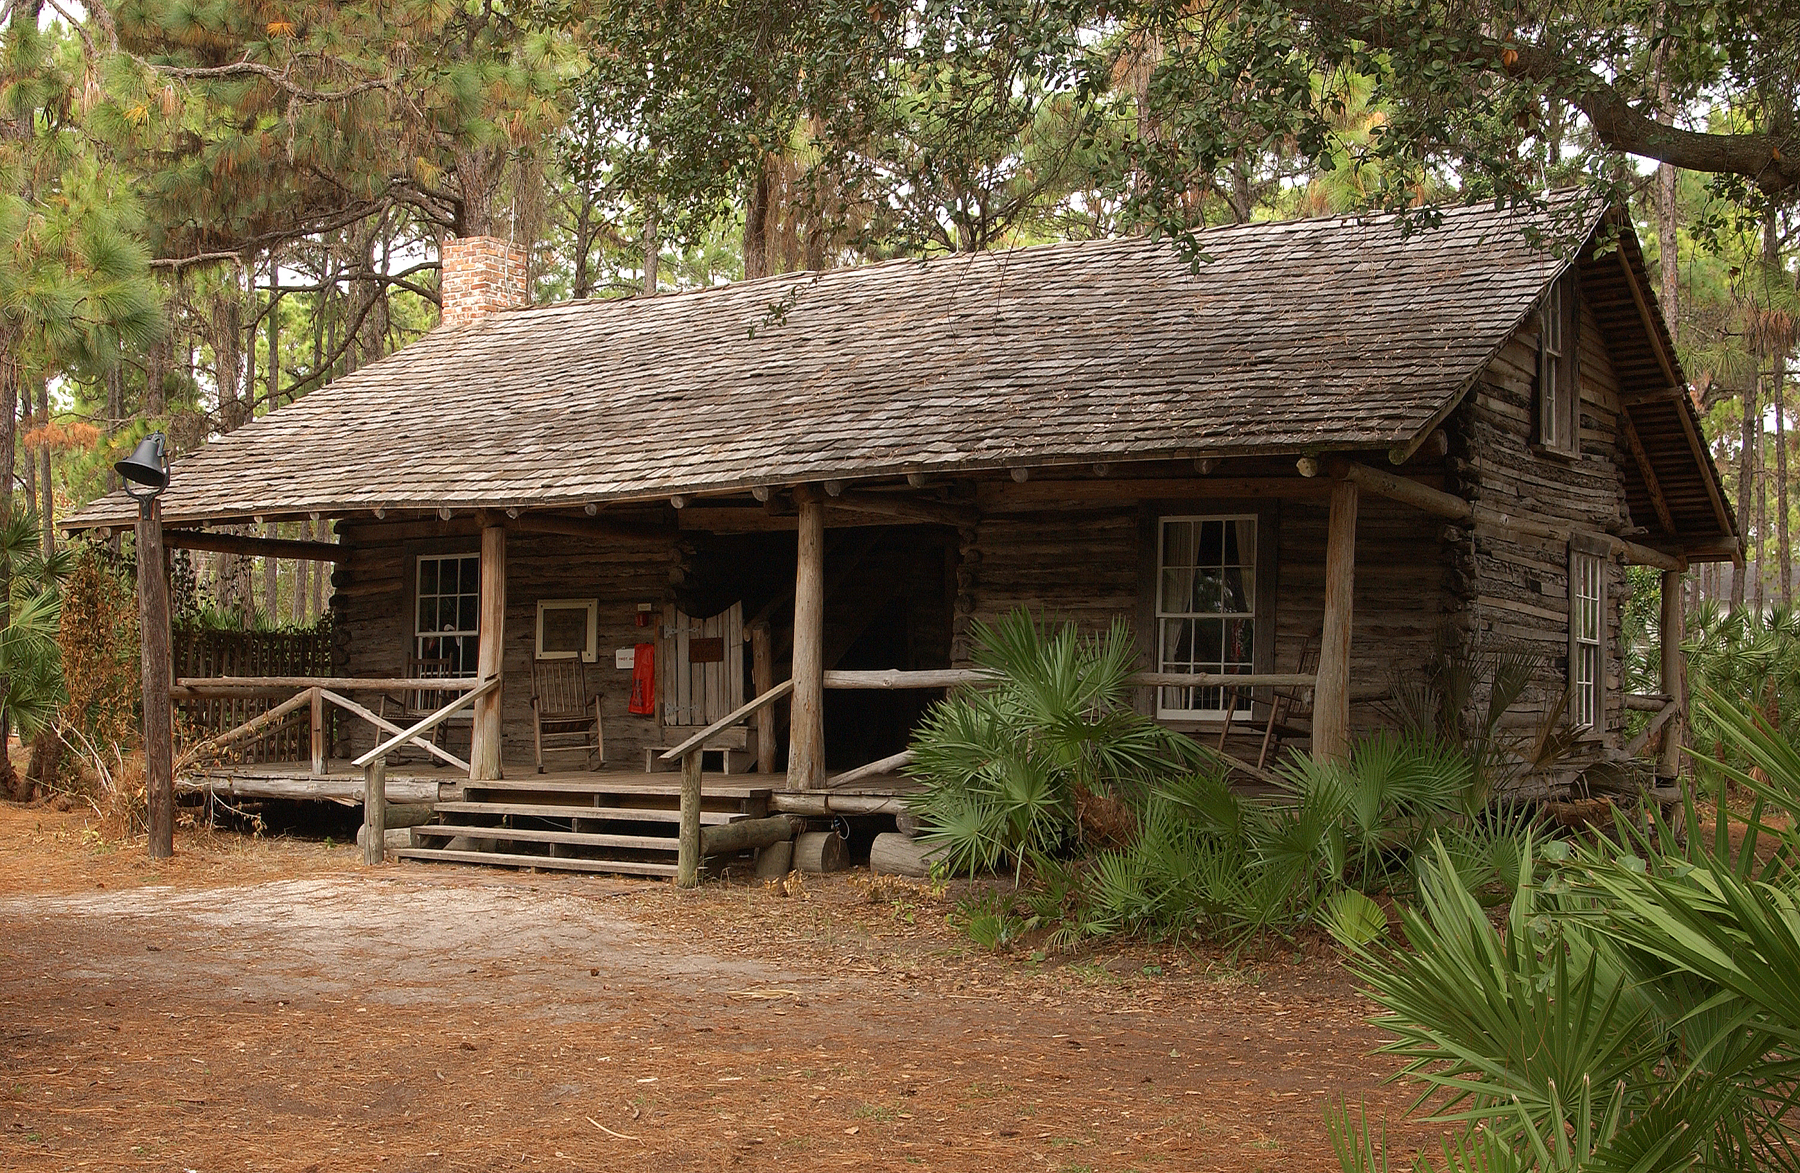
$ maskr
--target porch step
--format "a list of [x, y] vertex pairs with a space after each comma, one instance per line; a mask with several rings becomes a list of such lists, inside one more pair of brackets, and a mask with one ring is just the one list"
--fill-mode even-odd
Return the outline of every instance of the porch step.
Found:
[[[673, 780], [667, 783], [634, 781], [628, 784], [609, 784], [597, 777], [594, 781], [544, 778], [535, 780], [529, 778], [468, 782], [464, 784], [465, 795], [477, 791], [501, 793], [566, 793], [595, 795], [679, 798], [681, 787], [679, 781]], [[723, 783], [707, 778], [702, 785], [705, 798], [766, 799], [772, 794], [773, 787]]]
[[544, 855], [452, 850], [437, 848], [409, 848], [396, 850], [391, 853], [395, 858], [431, 862], [449, 862], [517, 868], [532, 868], [599, 873], [614, 873], [661, 877], [675, 875], [677, 868], [674, 863], [559, 857]]
[[[438, 802], [434, 808], [439, 814], [470, 814], [527, 816], [549, 818], [581, 818], [678, 824], [679, 808], [645, 807], [591, 807], [568, 804], [542, 804], [475, 801]], [[725, 824], [737, 816], [731, 811], [703, 811], [700, 816], [703, 825]]]
[[453, 838], [458, 836], [498, 842], [532, 842], [668, 852], [677, 850], [677, 839], [672, 836], [643, 836], [530, 828], [481, 826], [457, 824], [426, 824], [414, 828], [415, 836]]
[[[673, 875], [678, 844], [681, 786], [673, 779], [666, 783], [644, 779], [545, 777], [527, 777], [466, 783], [460, 799], [435, 804], [432, 822], [414, 827], [412, 845], [395, 853], [397, 858], [650, 876]], [[766, 816], [771, 806], [772, 787], [726, 783], [709, 777], [703, 783], [702, 825], [721, 825], [739, 818]], [[465, 844], [496, 850], [465, 850]]]

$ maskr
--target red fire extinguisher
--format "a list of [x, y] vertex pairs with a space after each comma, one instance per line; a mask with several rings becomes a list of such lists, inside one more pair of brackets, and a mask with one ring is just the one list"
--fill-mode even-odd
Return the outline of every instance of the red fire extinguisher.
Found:
[[628, 712], [635, 715], [654, 715], [656, 703], [655, 664], [655, 643], [638, 643], [634, 648], [632, 679]]

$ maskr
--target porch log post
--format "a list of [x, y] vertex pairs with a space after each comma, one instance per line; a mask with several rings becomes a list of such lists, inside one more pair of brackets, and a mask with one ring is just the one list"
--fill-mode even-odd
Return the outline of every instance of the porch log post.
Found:
[[[486, 525], [482, 531], [480, 570], [480, 603], [477, 676], [483, 681], [500, 677], [503, 667], [506, 596], [506, 531], [502, 525]], [[497, 780], [503, 776], [501, 759], [503, 688], [496, 689], [475, 701], [471, 736], [470, 781]]]
[[824, 597], [824, 508], [819, 494], [809, 486], [799, 486], [793, 494], [797, 507], [797, 560], [792, 661], [793, 694], [791, 704], [787, 785], [790, 790], [811, 790], [823, 785], [825, 778], [823, 713]]
[[[774, 685], [773, 645], [772, 632], [767, 621], [751, 625], [750, 632], [752, 651], [752, 679], [754, 695], [760, 696], [768, 692]], [[774, 772], [776, 749], [776, 718], [773, 704], [758, 710], [754, 720], [757, 739], [757, 771], [766, 776]]]
[[311, 766], [313, 776], [324, 776], [327, 772], [325, 728], [324, 721], [325, 716], [323, 690], [316, 686], [309, 690], [310, 704]]
[[141, 504], [136, 529], [141, 656], [142, 711], [145, 758], [149, 858], [172, 858], [174, 818], [172, 699], [171, 690], [173, 679], [168, 587], [160, 502], [154, 499]]
[[1661, 576], [1660, 650], [1661, 660], [1660, 683], [1663, 694], [1672, 698], [1679, 707], [1677, 714], [1666, 723], [1662, 732], [1663, 739], [1656, 769], [1657, 778], [1672, 779], [1680, 774], [1682, 744], [1689, 700], [1684, 657], [1681, 645], [1684, 633], [1684, 617], [1682, 605], [1682, 573], [1666, 570]]
[[676, 883], [678, 888], [691, 889], [698, 886], [702, 841], [701, 815], [702, 795], [702, 750], [696, 747], [683, 756], [680, 790], [680, 819], [678, 831], [678, 850]]
[[1315, 762], [1342, 759], [1349, 752], [1350, 655], [1352, 642], [1355, 541], [1359, 489], [1352, 480], [1339, 479], [1332, 488], [1325, 565], [1324, 614], [1312, 727], [1312, 751]]
[[386, 829], [386, 758], [380, 757], [369, 763], [365, 770], [364, 803], [364, 864], [370, 866], [378, 866], [384, 862]]

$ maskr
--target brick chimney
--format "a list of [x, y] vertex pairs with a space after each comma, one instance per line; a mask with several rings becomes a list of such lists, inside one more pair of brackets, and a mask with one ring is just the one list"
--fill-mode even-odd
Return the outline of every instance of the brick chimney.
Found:
[[466, 325], [496, 311], [524, 308], [530, 304], [526, 250], [520, 245], [493, 237], [444, 238], [441, 251], [441, 325], [449, 327]]

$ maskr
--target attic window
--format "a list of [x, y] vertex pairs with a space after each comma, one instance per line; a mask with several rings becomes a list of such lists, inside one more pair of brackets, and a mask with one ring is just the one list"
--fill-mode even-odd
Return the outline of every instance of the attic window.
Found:
[[1579, 379], [1577, 358], [1579, 317], [1577, 287], [1572, 274], [1559, 279], [1551, 287], [1540, 310], [1540, 322], [1537, 391], [1537, 444], [1543, 448], [1573, 455], [1579, 449]]

